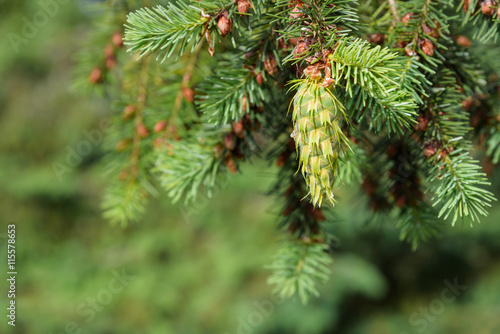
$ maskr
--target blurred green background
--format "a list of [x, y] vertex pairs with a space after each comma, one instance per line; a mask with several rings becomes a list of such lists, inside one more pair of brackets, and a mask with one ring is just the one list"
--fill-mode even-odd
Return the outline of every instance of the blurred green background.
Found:
[[[425, 243], [415, 252], [398, 240], [398, 231], [366, 224], [370, 217], [356, 189], [342, 189], [335, 219], [327, 228], [337, 237], [331, 279], [320, 287], [321, 295], [305, 306], [294, 300], [281, 302], [274, 300], [266, 280], [269, 274], [264, 265], [269, 264], [279, 242], [272, 200], [264, 195], [276, 172], [275, 168], [259, 160], [244, 168], [243, 174], [232, 177], [231, 184], [208, 203], [201, 203], [198, 211], [187, 219], [178, 206], [171, 206], [163, 196], [153, 200], [141, 224], [124, 228], [111, 226], [101, 218], [100, 198], [106, 180], [100, 160], [102, 153], [99, 144], [59, 181], [52, 167], [53, 161], [64, 162], [67, 147], [74, 148], [84, 139], [84, 132], [99, 128], [99, 122], [109, 116], [109, 108], [101, 99], [76, 94], [70, 90], [75, 56], [87, 34], [92, 15], [84, 6], [89, 0], [61, 1], [56, 15], [36, 29], [31, 37], [13, 44], [11, 32], [20, 35], [26, 20], [31, 21], [44, 2], [23, 0], [0, 0], [0, 135], [0, 316], [0, 333], [46, 334], [73, 333], [113, 334], [156, 333], [245, 333], [353, 333], [460, 333], [500, 333], [500, 207], [496, 204], [488, 218], [472, 229], [468, 226], [445, 227], [442, 238]], [[15, 328], [7, 325], [6, 234], [8, 223], [17, 224], [17, 317]], [[493, 188], [498, 195], [498, 172], [493, 178]], [[449, 288], [455, 281], [461, 286], [455, 290]]]

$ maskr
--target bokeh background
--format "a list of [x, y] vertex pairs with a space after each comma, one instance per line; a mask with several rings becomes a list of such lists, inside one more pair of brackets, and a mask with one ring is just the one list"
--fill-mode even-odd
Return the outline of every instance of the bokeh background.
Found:
[[[399, 241], [397, 231], [368, 223], [372, 219], [356, 189], [342, 189], [334, 221], [327, 224], [329, 231], [337, 237], [330, 281], [320, 286], [321, 295], [305, 306], [296, 300], [272, 302], [271, 287], [265, 282], [270, 272], [263, 267], [269, 263], [279, 243], [272, 201], [265, 193], [277, 170], [266, 162], [257, 160], [243, 168], [243, 174], [232, 177], [230, 185], [222, 190], [208, 203], [201, 203], [195, 213], [186, 218], [180, 207], [170, 205], [163, 195], [151, 202], [142, 223], [124, 228], [111, 225], [101, 217], [100, 199], [106, 180], [101, 163], [102, 151], [99, 145], [59, 181], [51, 164], [64, 161], [67, 147], [74, 148], [84, 139], [83, 132], [99, 128], [99, 122], [109, 116], [109, 107], [103, 100], [73, 91], [75, 56], [87, 34], [93, 13], [85, 6], [90, 0], [72, 0], [60, 5], [57, 14], [37, 30], [32, 37], [13, 47], [8, 33], [20, 34], [26, 19], [31, 21], [42, 5], [36, 0], [0, 1], [0, 333], [46, 334], [75, 333], [109, 334], [180, 333], [305, 333], [379, 334], [432, 333], [500, 333], [500, 206], [494, 205], [488, 218], [471, 228], [467, 226], [445, 227], [442, 237], [424, 244], [415, 252], [406, 244]], [[8, 223], [17, 223], [17, 319], [15, 327], [7, 326], [6, 231]], [[498, 194], [500, 185], [497, 173], [492, 176], [492, 189]], [[448, 286], [454, 282], [462, 286], [453, 294]]]

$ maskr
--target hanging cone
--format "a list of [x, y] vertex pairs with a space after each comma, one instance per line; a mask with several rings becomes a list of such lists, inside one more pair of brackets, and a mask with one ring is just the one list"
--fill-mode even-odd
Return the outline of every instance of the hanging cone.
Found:
[[294, 129], [292, 136], [295, 140], [301, 167], [301, 171], [307, 183], [311, 197], [311, 202], [319, 208], [327, 199], [331, 204], [335, 204], [333, 188], [339, 169], [339, 160], [344, 156], [345, 150], [349, 147], [348, 140], [341, 130], [340, 123], [345, 116], [344, 108], [331, 90], [322, 86], [319, 81], [310, 80], [300, 85], [294, 99], [293, 119]]

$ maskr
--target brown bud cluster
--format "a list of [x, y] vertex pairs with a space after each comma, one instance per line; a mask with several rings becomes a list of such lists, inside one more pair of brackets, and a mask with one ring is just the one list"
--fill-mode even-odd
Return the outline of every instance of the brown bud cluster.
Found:
[[183, 95], [187, 102], [192, 103], [194, 102], [195, 93], [194, 90], [188, 87], [183, 87], [182, 90]]
[[220, 31], [222, 37], [226, 36], [229, 32], [231, 32], [233, 24], [233, 20], [227, 16], [229, 16], [229, 12], [225, 11], [219, 16], [218, 20], [217, 25]]
[[369, 205], [373, 211], [377, 211], [385, 209], [389, 207], [389, 203], [386, 198], [386, 197], [381, 195], [377, 193], [377, 189], [379, 189], [379, 183], [378, 181], [380, 178], [374, 175], [366, 175], [361, 185], [362, 190], [366, 193], [369, 198]]
[[419, 115], [417, 118], [417, 122], [414, 126], [414, 129], [417, 131], [425, 131], [429, 128], [428, 127], [430, 120], [428, 116], [429, 115]]
[[126, 138], [128, 139], [123, 139], [117, 143], [116, 147], [115, 148], [117, 152], [121, 152], [127, 148], [129, 146], [132, 141], [130, 138]]
[[259, 86], [261, 86], [262, 85], [264, 80], [263, 75], [261, 72], [257, 74], [256, 77], [256, 81]]
[[252, 5], [250, 1], [248, 0], [236, 0], [237, 5], [237, 9], [239, 13], [248, 13], [248, 12]]
[[298, 3], [293, 9], [290, 13], [290, 18], [293, 19], [298, 19], [304, 16], [305, 15], [303, 11], [303, 5], [302, 3]]
[[263, 63], [264, 65], [265, 70], [272, 76], [276, 73], [278, 69], [278, 65], [274, 55], [270, 54], [269, 54]]
[[436, 141], [431, 141], [431, 142], [426, 144], [424, 150], [424, 156], [429, 157], [431, 157], [436, 154], [436, 153], [438, 149], [438, 142]]
[[419, 40], [419, 44], [421, 48], [423, 53], [429, 56], [432, 56], [434, 53], [434, 45], [431, 40], [426, 38], [427, 39]]
[[458, 45], [465, 48], [469, 48], [472, 44], [471, 40], [465, 36], [464, 35], [460, 35], [456, 37], [456, 41]]
[[390, 159], [394, 162], [392, 167], [389, 171], [389, 176], [391, 184], [390, 191], [391, 196], [394, 200], [394, 203], [400, 208], [406, 206], [415, 207], [424, 198], [424, 194], [420, 189], [420, 180], [418, 176], [417, 165], [413, 163], [411, 149], [402, 143], [394, 144], [394, 155]]
[[385, 39], [385, 35], [381, 33], [376, 33], [369, 36], [369, 42], [374, 44], [381, 45], [382, 45]]
[[122, 48], [123, 46], [123, 37], [122, 33], [117, 31], [118, 32], [114, 32], [111, 39], [112, 39], [113, 44], [118, 48]]
[[101, 82], [103, 77], [103, 75], [102, 70], [98, 67], [97, 67], [93, 69], [89, 76], [89, 82], [92, 84], [97, 84]]
[[164, 130], [167, 126], [168, 122], [166, 120], [162, 120], [160, 121], [159, 121], [155, 124], [153, 132], [158, 133]]
[[317, 81], [321, 79], [322, 77], [322, 73], [319, 66], [317, 65], [309, 65], [304, 71], [305, 74], [310, 78], [315, 81]]
[[150, 133], [147, 127], [142, 123], [138, 123], [136, 126], [136, 133], [142, 138], [148, 137]]
[[462, 106], [465, 110], [470, 111], [472, 110], [475, 104], [475, 103], [472, 97], [462, 101]]
[[422, 24], [422, 29], [424, 33], [434, 38], [438, 38], [439, 36], [439, 30], [441, 27], [442, 26], [438, 23], [435, 23], [436, 27], [434, 28], [432, 28], [426, 25], [427, 24]]
[[237, 173], [237, 167], [236, 160], [244, 158], [244, 156], [240, 149], [241, 149], [245, 136], [245, 131], [250, 131], [259, 127], [257, 120], [252, 121], [250, 115], [246, 114], [239, 121], [232, 124], [231, 132], [229, 132], [225, 135], [222, 143], [214, 148], [215, 157], [224, 157], [224, 162], [229, 172], [233, 173]]
[[481, 3], [481, 12], [486, 16], [491, 16], [495, 14], [495, 7], [497, 6], [497, 2], [494, 0], [486, 0]]
[[122, 119], [125, 120], [129, 120], [135, 115], [136, 111], [136, 107], [133, 105], [127, 105], [124, 109], [122, 115]]
[[408, 24], [408, 23], [411, 19], [414, 14], [412, 13], [408, 13], [404, 15], [401, 20], [404, 24]]

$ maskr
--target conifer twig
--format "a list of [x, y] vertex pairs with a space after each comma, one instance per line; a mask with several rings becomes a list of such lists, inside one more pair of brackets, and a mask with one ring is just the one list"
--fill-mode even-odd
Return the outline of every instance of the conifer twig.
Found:
[[150, 60], [151, 59], [147, 58], [142, 61], [142, 65], [140, 74], [138, 91], [137, 104], [137, 108], [135, 116], [135, 125], [136, 129], [134, 133], [133, 142], [132, 154], [131, 159], [132, 167], [131, 165], [132, 179], [133, 180], [136, 178], [139, 170], [138, 165], [140, 154], [140, 146], [141, 138], [137, 130], [138, 126], [142, 125], [143, 121], [142, 112], [146, 102], [147, 98], [147, 91], [146, 87], [148, 80], [148, 72]]
[[388, 2], [391, 8], [392, 13], [396, 21], [399, 22], [400, 20], [397, 10], [397, 5], [395, 1], [396, 0], [388, 0]]

